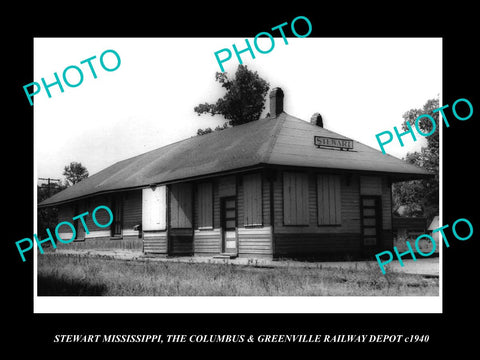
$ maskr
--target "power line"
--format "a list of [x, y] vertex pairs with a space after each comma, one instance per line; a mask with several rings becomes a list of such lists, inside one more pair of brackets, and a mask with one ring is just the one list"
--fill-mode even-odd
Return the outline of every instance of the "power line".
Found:
[[61, 180], [62, 179], [46, 178], [37, 178], [40, 180], [47, 180], [48, 183], [47, 184], [48, 189], [47, 192], [47, 196], [50, 197], [51, 183], [49, 182], [53, 181], [57, 181], [60, 182]]

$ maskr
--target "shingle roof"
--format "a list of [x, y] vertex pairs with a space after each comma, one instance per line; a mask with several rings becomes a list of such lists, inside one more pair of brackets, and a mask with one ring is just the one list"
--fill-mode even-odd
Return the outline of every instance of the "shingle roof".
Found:
[[354, 151], [344, 151], [316, 148], [313, 143], [314, 135], [348, 139], [344, 136], [309, 123], [282, 112], [276, 117], [270, 117], [206, 135], [192, 137], [116, 163], [43, 201], [39, 206], [49, 206], [100, 193], [143, 187], [153, 184], [165, 183], [260, 165], [278, 165], [308, 167], [329, 169], [388, 173], [400, 179], [411, 179], [429, 175], [427, 171], [360, 143], [354, 140]]

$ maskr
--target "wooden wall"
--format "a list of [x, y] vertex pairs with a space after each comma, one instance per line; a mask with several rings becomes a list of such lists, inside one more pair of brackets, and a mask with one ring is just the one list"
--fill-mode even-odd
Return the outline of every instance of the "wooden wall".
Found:
[[[319, 214], [318, 176], [321, 172], [305, 171], [307, 182], [305, 189], [308, 193], [306, 208], [308, 212], [305, 225], [289, 225], [284, 223], [284, 204], [283, 171], [277, 170], [271, 180], [262, 172], [256, 172], [261, 176], [250, 176], [245, 185], [242, 174], [210, 179], [212, 191], [212, 227], [199, 229], [198, 183], [194, 183], [185, 192], [187, 197], [193, 198], [192, 214], [182, 213], [177, 205], [185, 202], [185, 198], [177, 193], [186, 186], [177, 184], [176, 214], [181, 224], [189, 224], [188, 217], [191, 217], [191, 226], [186, 228], [170, 228], [154, 231], [146, 229], [140, 234], [132, 228], [142, 222], [142, 190], [130, 191], [116, 194], [123, 200], [123, 237], [114, 241], [110, 237], [110, 228], [100, 229], [93, 222], [91, 212], [99, 205], [110, 206], [111, 195], [98, 196], [59, 207], [59, 221], [70, 221], [74, 215], [89, 211], [85, 221], [91, 233], [75, 242], [76, 246], [106, 248], [112, 247], [143, 248], [144, 253], [210, 256], [222, 252], [222, 239], [220, 225], [220, 199], [225, 196], [236, 196], [237, 212], [237, 233], [238, 255], [242, 257], [315, 257], [324, 255], [328, 258], [350, 254], [354, 256], [361, 253], [361, 243], [360, 195], [380, 195], [382, 200], [382, 248], [393, 247], [391, 208], [391, 185], [387, 177], [373, 176], [362, 176], [355, 174], [337, 174], [334, 187], [326, 187], [321, 183], [322, 189], [335, 189], [335, 219], [327, 225]], [[258, 179], [261, 183], [261, 224], [250, 225], [245, 223], [245, 186], [253, 187], [251, 179]], [[109, 219], [105, 211], [101, 209], [97, 214], [97, 218], [100, 223], [106, 223]], [[69, 240], [68, 228], [65, 226], [65, 238]], [[340, 209], [338, 209], [338, 192], [340, 196]], [[168, 219], [176, 215], [169, 211]], [[255, 211], [252, 216], [259, 218]], [[273, 203], [270, 203], [272, 191]], [[259, 187], [254, 187], [257, 194]], [[271, 207], [275, 211], [271, 215]]]
[[360, 176], [360, 195], [376, 195], [381, 196], [382, 207], [381, 209], [382, 229], [380, 242], [377, 247], [379, 251], [393, 249], [393, 238], [392, 215], [392, 204], [391, 183], [388, 177], [384, 176], [383, 177], [377, 176]]
[[253, 228], [238, 228], [237, 234], [238, 238], [238, 253], [239, 257], [272, 257], [273, 253], [272, 242], [272, 229], [269, 225], [265, 227]]
[[223, 197], [236, 196], [237, 235], [238, 253], [240, 257], [254, 256], [263, 257], [271, 257], [273, 253], [272, 244], [270, 213], [270, 184], [261, 173], [257, 180], [261, 182], [261, 195], [262, 211], [261, 218], [263, 223], [259, 226], [245, 226], [244, 221], [244, 188], [242, 175], [217, 178], [212, 180], [213, 192], [213, 229], [199, 229], [197, 225], [199, 208], [197, 203], [194, 204], [194, 220], [195, 228], [194, 232], [193, 251], [195, 255], [206, 256], [218, 254], [222, 251], [222, 235], [220, 227], [220, 199]]
[[215, 229], [209, 230], [194, 230], [194, 255], [207, 256], [218, 254], [221, 252], [221, 233], [219, 228]]
[[140, 234], [138, 230], [134, 230], [134, 227], [142, 224], [142, 194], [141, 190], [132, 191], [126, 192], [122, 194], [123, 198], [123, 225], [122, 235], [123, 239], [133, 239], [131, 240], [139, 239]]
[[[73, 224], [73, 217], [88, 211], [88, 215], [84, 217], [85, 222], [90, 234], [84, 232], [80, 219], [78, 221], [77, 236], [74, 242], [66, 244], [59, 242], [59, 248], [80, 249], [110, 249], [114, 248], [125, 249], [133, 249], [137, 250], [142, 249], [143, 244], [138, 231], [133, 230], [133, 226], [141, 224], [141, 190], [122, 192], [115, 194], [122, 199], [123, 213], [122, 234], [121, 238], [115, 239], [111, 239], [111, 233], [110, 226], [105, 228], [98, 227], [93, 220], [92, 214], [96, 207], [100, 205], [111, 206], [111, 195], [101, 195], [58, 206], [59, 222], [67, 221]], [[103, 208], [96, 212], [95, 216], [98, 223], [103, 224], [107, 224], [110, 219], [109, 215]], [[67, 240], [71, 238], [72, 234], [66, 226], [62, 226], [59, 231], [62, 238]]]
[[278, 171], [273, 185], [274, 203], [274, 257], [302, 256], [323, 257], [329, 258], [346, 256], [350, 255], [354, 257], [360, 255], [362, 250], [361, 241], [360, 194], [377, 194], [381, 196], [382, 202], [382, 247], [388, 246], [391, 242], [391, 189], [388, 178], [379, 176], [364, 178], [354, 174], [339, 174], [340, 184], [341, 208], [338, 216], [341, 220], [339, 225], [323, 225], [319, 222], [318, 211], [317, 172], [307, 170], [308, 182], [308, 198], [309, 220], [307, 225], [287, 225], [284, 221], [283, 178], [282, 172]]
[[192, 222], [193, 216], [193, 195], [192, 191], [193, 187], [191, 183], [182, 183], [178, 184], [169, 185], [169, 227], [168, 236], [169, 248], [168, 253], [171, 255], [192, 255], [194, 251], [193, 246], [193, 226]]
[[275, 234], [289, 234], [316, 233], [321, 234], [344, 233], [361, 233], [359, 186], [359, 177], [354, 175], [349, 176], [345, 175], [340, 176], [341, 206], [341, 225], [318, 225], [317, 190], [316, 173], [308, 172], [308, 198], [309, 220], [307, 225], [285, 225], [283, 221], [283, 179], [282, 172], [278, 172], [273, 185], [274, 205], [274, 228]]
[[377, 195], [381, 196], [382, 200], [382, 230], [392, 230], [392, 208], [391, 189], [391, 185], [387, 177], [371, 176], [360, 176], [360, 195]]
[[[216, 181], [210, 180], [212, 192], [211, 209], [204, 208], [200, 209], [199, 198], [200, 197], [205, 195], [201, 193], [205, 188], [209, 193], [208, 186], [201, 183], [196, 183], [194, 186], [194, 200], [193, 213], [194, 222], [193, 245], [193, 251], [195, 255], [208, 256], [218, 254], [221, 252], [221, 235], [219, 227], [220, 223], [220, 204], [218, 190], [218, 185]], [[206, 218], [200, 214], [200, 211], [212, 211], [211, 227], [206, 227], [204, 221], [201, 228], [199, 228], [201, 215], [204, 220]]]
[[166, 256], [168, 250], [167, 231], [143, 231], [143, 252], [147, 254], [165, 254]]
[[261, 182], [261, 202], [262, 222], [261, 226], [245, 226], [244, 221], [244, 213], [245, 209], [244, 198], [244, 188], [245, 184], [243, 180], [243, 176], [239, 175], [237, 198], [237, 222], [238, 228], [237, 232], [238, 240], [238, 255], [241, 257], [271, 257], [273, 253], [272, 240], [272, 231], [270, 217], [270, 184], [265, 175], [260, 173], [256, 180]]
[[[111, 232], [110, 226], [105, 228], [100, 228], [94, 223], [93, 219], [92, 214], [96, 207], [102, 205], [106, 206], [110, 208], [111, 204], [111, 199], [109, 195], [100, 195], [80, 201], [83, 209], [88, 209], [89, 213], [88, 217], [86, 217], [86, 224], [89, 230], [90, 230], [90, 234], [85, 234], [85, 239], [94, 238], [101, 238], [105, 240], [110, 240]], [[110, 217], [105, 209], [101, 209], [96, 212], [95, 217], [98, 223], [102, 224], [106, 224], [110, 221]]]

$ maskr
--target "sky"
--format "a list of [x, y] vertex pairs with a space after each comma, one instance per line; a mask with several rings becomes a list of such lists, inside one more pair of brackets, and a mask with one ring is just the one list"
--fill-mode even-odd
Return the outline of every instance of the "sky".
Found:
[[[198, 128], [213, 127], [223, 124], [222, 116], [198, 115], [192, 109], [200, 103], [213, 102], [224, 95], [224, 89], [215, 80], [215, 73], [221, 71], [213, 53], [226, 47], [232, 51], [232, 43], [242, 50], [245, 46], [245, 38], [34, 38], [34, 81], [40, 83], [43, 77], [47, 84], [54, 82], [54, 71], [62, 79], [63, 69], [74, 64], [83, 71], [84, 81], [77, 87], [68, 87], [62, 81], [64, 93], [55, 85], [49, 88], [53, 97], [49, 98], [44, 88], [34, 98], [35, 159], [36, 177], [63, 179], [63, 167], [74, 161], [81, 162], [92, 175], [117, 162], [195, 135]], [[375, 135], [386, 130], [393, 131], [393, 125], [401, 129], [402, 114], [412, 108], [421, 108], [428, 99], [441, 96], [442, 78], [442, 38], [288, 38], [288, 46], [280, 37], [275, 39], [275, 47], [267, 54], [261, 54], [254, 49], [255, 60], [247, 52], [242, 54], [243, 63], [256, 72], [270, 84], [270, 89], [281, 87], [285, 93], [284, 111], [294, 116], [308, 121], [313, 113], [320, 112], [324, 121], [324, 127], [380, 150]], [[405, 135], [403, 148], [395, 141], [385, 146], [387, 154], [402, 158], [408, 152], [418, 150], [426, 141], [419, 135], [416, 141]], [[122, 62], [116, 71], [107, 72], [100, 66], [99, 57], [105, 50], [116, 50]], [[223, 64], [227, 73], [233, 77], [239, 63], [234, 54], [231, 59]], [[114, 67], [117, 59], [108, 52], [104, 58], [107, 67]], [[80, 61], [96, 56], [91, 62], [97, 76], [95, 80], [87, 64]], [[72, 84], [79, 81], [75, 70], [69, 70], [67, 78]], [[259, 48], [268, 49], [271, 41], [266, 38], [259, 42]], [[268, 112], [269, 102], [267, 97], [264, 114]]]

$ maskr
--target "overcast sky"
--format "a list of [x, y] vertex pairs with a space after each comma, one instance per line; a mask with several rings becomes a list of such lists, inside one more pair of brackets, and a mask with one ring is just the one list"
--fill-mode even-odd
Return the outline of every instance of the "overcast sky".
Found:
[[[35, 153], [38, 177], [62, 178], [63, 167], [73, 161], [81, 162], [93, 174], [119, 161], [195, 135], [198, 128], [214, 127], [225, 122], [220, 116], [198, 115], [192, 109], [201, 102], [214, 102], [223, 95], [223, 89], [215, 80], [215, 72], [220, 71], [213, 52], [225, 48], [244, 48], [245, 38], [35, 38], [34, 45], [34, 81], [39, 82], [44, 78], [47, 84], [54, 81], [54, 71], [61, 79], [64, 68], [71, 65], [79, 66], [83, 70], [84, 80], [80, 86], [73, 88], [65, 86], [62, 94], [57, 86], [50, 87], [52, 98], [48, 98], [44, 89], [34, 97]], [[252, 59], [248, 52], [241, 55], [244, 63], [270, 83], [270, 88], [281, 87], [285, 93], [284, 110], [289, 114], [308, 121], [313, 113], [321, 112], [326, 128], [378, 149], [375, 134], [401, 126], [403, 113], [412, 108], [420, 108], [427, 100], [441, 95], [442, 76], [442, 40], [437, 38], [289, 38], [286, 46], [281, 38], [275, 38], [275, 47], [268, 55], [255, 52], [256, 58]], [[116, 71], [106, 72], [99, 64], [99, 56], [107, 49], [114, 49], [121, 56], [121, 65]], [[387, 153], [401, 158], [406, 152], [418, 149], [423, 142], [404, 137], [405, 147], [392, 143], [386, 146]], [[239, 63], [234, 55], [223, 67], [232, 77]], [[94, 55], [98, 57], [91, 62], [98, 76], [94, 80], [87, 64], [79, 63]], [[108, 67], [114, 66], [116, 61], [111, 53], [104, 57]], [[70, 82], [76, 82], [75, 70], [68, 71]], [[259, 46], [268, 49], [269, 42]], [[264, 114], [268, 111], [268, 100]]]

